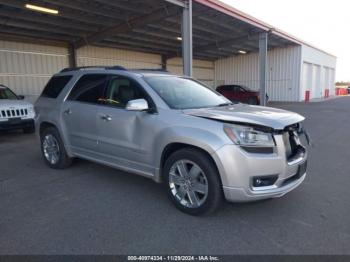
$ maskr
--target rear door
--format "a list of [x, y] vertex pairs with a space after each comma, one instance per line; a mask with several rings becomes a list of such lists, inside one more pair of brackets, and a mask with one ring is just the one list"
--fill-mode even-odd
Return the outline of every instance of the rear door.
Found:
[[67, 99], [63, 104], [61, 112], [66, 134], [69, 142], [69, 146], [74, 153], [81, 154], [88, 156], [93, 156], [97, 149], [98, 132], [97, 125], [97, 117], [98, 107], [104, 97], [105, 88], [107, 83], [108, 77], [106, 74], [88, 74], [81, 77], [71, 91]]

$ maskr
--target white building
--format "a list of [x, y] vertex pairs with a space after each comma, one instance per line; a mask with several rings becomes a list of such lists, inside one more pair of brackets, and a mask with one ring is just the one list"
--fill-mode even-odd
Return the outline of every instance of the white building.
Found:
[[[306, 96], [309, 91], [309, 99], [321, 98], [330, 95], [335, 95], [335, 79], [336, 57], [325, 52], [310, 46], [303, 44], [301, 45], [274, 49], [268, 52], [268, 60], [267, 93], [272, 101], [305, 101]], [[215, 61], [215, 79], [216, 85], [227, 84], [239, 84], [244, 85], [256, 90], [259, 90], [259, 74], [258, 53], [242, 55], [221, 59]]]

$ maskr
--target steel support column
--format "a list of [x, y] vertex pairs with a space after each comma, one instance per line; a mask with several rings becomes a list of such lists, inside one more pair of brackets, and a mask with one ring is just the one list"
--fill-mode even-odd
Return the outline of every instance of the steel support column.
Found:
[[262, 32], [264, 33], [260, 33], [259, 38], [259, 78], [260, 98], [260, 105], [265, 106], [266, 106], [266, 94], [267, 74], [267, 57], [268, 37], [268, 33], [266, 32]]
[[192, 76], [193, 56], [193, 50], [192, 29], [192, 0], [187, 0], [186, 5], [183, 9], [182, 30], [182, 49], [183, 67], [183, 71], [184, 75], [191, 77]]
[[69, 62], [69, 67], [73, 68], [77, 66], [76, 57], [76, 50], [73, 44], [69, 44], [68, 48]]
[[161, 58], [161, 66], [163, 70], [167, 70], [167, 56], [166, 55], [162, 55]]

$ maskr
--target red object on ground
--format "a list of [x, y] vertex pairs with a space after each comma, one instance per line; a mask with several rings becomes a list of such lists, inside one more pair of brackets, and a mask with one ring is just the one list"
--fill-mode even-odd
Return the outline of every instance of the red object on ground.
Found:
[[306, 91], [305, 94], [305, 102], [309, 102], [310, 100], [310, 91]]
[[336, 95], [339, 96], [348, 95], [348, 90], [344, 88], [336, 88]]
[[329, 96], [329, 89], [325, 89], [325, 98], [328, 98]]

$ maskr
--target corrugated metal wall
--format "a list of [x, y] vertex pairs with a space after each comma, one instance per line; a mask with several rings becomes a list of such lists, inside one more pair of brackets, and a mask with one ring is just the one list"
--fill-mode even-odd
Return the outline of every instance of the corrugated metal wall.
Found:
[[[77, 65], [80, 66], [107, 65], [120, 65], [130, 69], [142, 68], [155, 69], [161, 68], [161, 55], [138, 52], [108, 48], [88, 46], [77, 50]], [[214, 63], [210, 61], [194, 60], [193, 63], [193, 71], [194, 77], [212, 87], [214, 80]], [[167, 70], [173, 73], [182, 75], [183, 70], [182, 65], [182, 58], [172, 58], [167, 61]]]
[[[198, 60], [194, 59], [193, 62], [193, 77], [202, 82], [208, 86], [213, 88], [214, 86], [214, 73], [215, 71], [214, 66], [214, 62], [212, 61]], [[175, 74], [181, 75], [183, 74], [182, 59], [180, 58], [174, 58], [167, 60], [167, 70]]]
[[[0, 83], [7, 85], [18, 94], [25, 95], [29, 101], [34, 101], [40, 94], [45, 85], [51, 76], [64, 68], [69, 66], [68, 50], [66, 48], [14, 42], [0, 41]], [[108, 48], [87, 46], [76, 50], [77, 62], [77, 66], [114, 65], [120, 65], [129, 68], [144, 68], [157, 69], [161, 68], [161, 55]], [[206, 84], [212, 87], [214, 86], [214, 63], [209, 61], [194, 60], [194, 77], [202, 81]], [[181, 58], [168, 59], [168, 71], [178, 74], [182, 74], [182, 62]]]
[[63, 68], [68, 66], [68, 52], [66, 48], [56, 47], [41, 45], [4, 41], [0, 41], [0, 83], [8, 86], [18, 94], [26, 96], [26, 99], [33, 102], [41, 92], [48, 79], [55, 73]]
[[[294, 46], [296, 47], [281, 48], [270, 50], [268, 53], [268, 75], [267, 92], [271, 101], [299, 101], [299, 94], [301, 65], [300, 61], [301, 57], [301, 46]], [[258, 53], [251, 53], [253, 54], [241, 55], [219, 60], [215, 62], [215, 84], [216, 86], [224, 84], [236, 84], [245, 85], [254, 90], [259, 90], [259, 68]]]
[[87, 46], [77, 50], [76, 54], [77, 56], [77, 66], [86, 66], [105, 65], [107, 66], [118, 65], [122, 66], [126, 68], [146, 68], [157, 69], [161, 68], [161, 55], [138, 52], [123, 50], [112, 48], [97, 47], [91, 46]]
[[[334, 87], [336, 58], [310, 47], [302, 46], [275, 49], [268, 52], [268, 70], [269, 68], [267, 91], [271, 101], [304, 101], [306, 89], [311, 91], [311, 98], [322, 97], [325, 89], [330, 89], [330, 95], [335, 95]], [[0, 83], [7, 85], [17, 93], [26, 96], [28, 100], [34, 101], [41, 92], [46, 83], [51, 76], [63, 68], [68, 67], [68, 52], [67, 48], [5, 41], [0, 41]], [[193, 60], [193, 66], [194, 77], [211, 87], [215, 87], [222, 84], [242, 84], [258, 91], [259, 86], [258, 54], [243, 55], [217, 60], [216, 62], [199, 60]], [[107, 48], [88, 46], [77, 50], [77, 66], [107, 65], [119, 65], [129, 68], [161, 68], [161, 55]], [[171, 73], [182, 74], [182, 58], [172, 58], [167, 61], [167, 68]]]
[[310, 91], [310, 99], [321, 98], [325, 96], [325, 90], [329, 89], [329, 95], [335, 95], [335, 77], [336, 61], [336, 57], [330, 55], [311, 47], [303, 45], [302, 48], [302, 61], [303, 65], [302, 80], [302, 85], [300, 95], [300, 100], [305, 100], [305, 91]]

